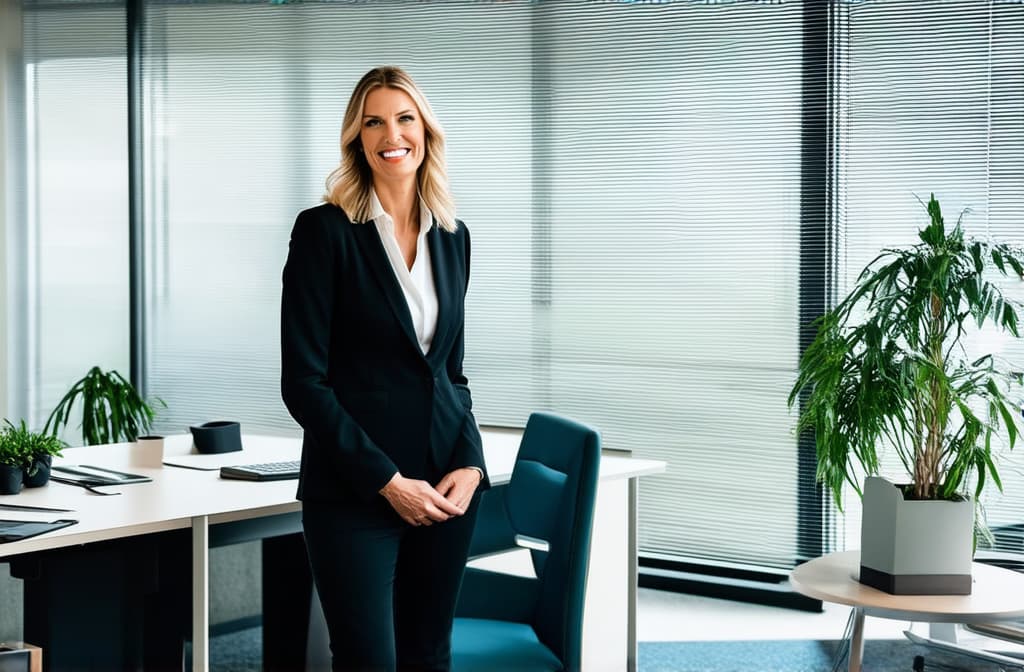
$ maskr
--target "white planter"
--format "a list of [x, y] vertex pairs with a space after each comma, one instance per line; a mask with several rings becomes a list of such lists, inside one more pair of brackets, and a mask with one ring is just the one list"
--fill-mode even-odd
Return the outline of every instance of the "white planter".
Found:
[[860, 582], [891, 594], [912, 595], [965, 595], [971, 593], [971, 574], [974, 515], [974, 502], [925, 501], [904, 500], [901, 490], [882, 477], [867, 477], [864, 489], [861, 540], [861, 557]]

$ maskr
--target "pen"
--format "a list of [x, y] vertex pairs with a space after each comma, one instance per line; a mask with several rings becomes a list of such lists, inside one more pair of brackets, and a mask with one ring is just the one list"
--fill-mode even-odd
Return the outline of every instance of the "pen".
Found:
[[68, 509], [45, 507], [41, 507], [25, 505], [6, 504], [0, 503], [0, 510], [21, 511], [34, 511], [57, 512], [72, 512], [75, 510]]

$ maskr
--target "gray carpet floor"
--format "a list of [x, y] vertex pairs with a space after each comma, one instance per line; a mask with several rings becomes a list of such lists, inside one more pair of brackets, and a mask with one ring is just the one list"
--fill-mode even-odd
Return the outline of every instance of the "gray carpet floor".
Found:
[[[828, 672], [832, 669], [841, 641], [786, 640], [782, 641], [651, 642], [641, 642], [639, 646], [638, 672]], [[924, 649], [904, 640], [867, 640], [862, 672], [1001, 672], [999, 667], [956, 655]], [[257, 627], [210, 638], [210, 667], [213, 672], [260, 672], [262, 629]], [[915, 659], [918, 655], [922, 658], [915, 670]], [[845, 671], [847, 666], [843, 663], [838, 669]]]
[[[837, 652], [846, 653], [845, 642], [838, 641], [786, 640], [780, 641], [653, 642], [640, 643], [638, 667], [640, 672], [827, 672], [834, 669], [846, 671], [848, 662], [841, 656], [837, 665]], [[915, 645], [906, 640], [867, 640], [861, 667], [864, 672], [1000, 672], [1000, 667], [958, 655], [930, 650]]]

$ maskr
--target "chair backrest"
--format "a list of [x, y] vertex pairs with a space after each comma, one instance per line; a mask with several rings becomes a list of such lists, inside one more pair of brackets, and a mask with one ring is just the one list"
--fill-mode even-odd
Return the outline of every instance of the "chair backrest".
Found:
[[567, 669], [580, 669], [583, 612], [600, 457], [600, 437], [597, 431], [578, 422], [549, 413], [534, 413], [529, 418], [521, 443], [505, 499], [508, 518], [515, 533], [547, 541], [548, 551], [531, 550], [539, 584], [538, 599], [532, 624], [538, 636], [563, 662]]

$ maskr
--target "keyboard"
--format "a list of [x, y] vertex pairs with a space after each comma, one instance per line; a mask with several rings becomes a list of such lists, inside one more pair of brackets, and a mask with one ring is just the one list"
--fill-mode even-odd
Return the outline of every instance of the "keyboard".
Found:
[[299, 475], [300, 461], [296, 460], [261, 463], [221, 467], [220, 472], [221, 478], [261, 481], [296, 479]]

